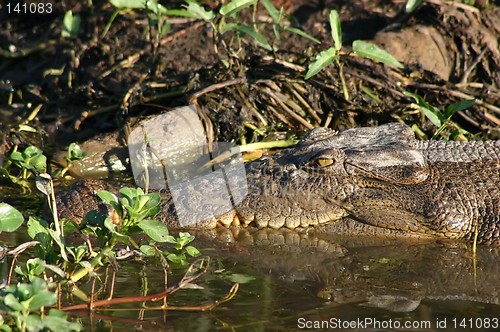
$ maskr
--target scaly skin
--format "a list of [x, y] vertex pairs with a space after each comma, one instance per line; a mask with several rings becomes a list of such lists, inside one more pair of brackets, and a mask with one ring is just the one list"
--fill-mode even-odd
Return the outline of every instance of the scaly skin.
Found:
[[[294, 148], [285, 150], [272, 157], [263, 158], [247, 165], [248, 196], [232, 210], [217, 218], [204, 221], [196, 226], [203, 228], [213, 228], [219, 223], [227, 226], [235, 223], [263, 228], [305, 228], [328, 232], [367, 232], [412, 237], [464, 238], [472, 241], [476, 235], [478, 242], [493, 245], [500, 245], [500, 141], [466, 142], [417, 141], [409, 128], [399, 124], [390, 124], [377, 127], [349, 129], [339, 134], [327, 128], [319, 128], [312, 131]], [[174, 210], [167, 199], [159, 218], [172, 226], [177, 226]], [[346, 217], [356, 220], [356, 225], [336, 222]]]

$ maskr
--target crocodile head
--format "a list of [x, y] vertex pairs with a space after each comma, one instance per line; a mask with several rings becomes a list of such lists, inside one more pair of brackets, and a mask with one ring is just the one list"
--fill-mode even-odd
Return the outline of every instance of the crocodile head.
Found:
[[317, 128], [308, 133], [296, 147], [281, 152], [272, 157], [268, 157], [248, 165], [247, 172], [249, 195], [235, 210], [240, 223], [245, 224], [253, 223], [260, 228], [266, 227], [277, 228], [285, 227], [292, 228], [313, 226], [333, 222], [347, 216], [356, 217], [358, 211], [365, 210], [364, 206], [374, 206], [390, 214], [394, 207], [390, 194], [384, 195], [380, 189], [391, 187], [394, 191], [399, 186], [406, 186], [424, 181], [428, 176], [429, 172], [423, 153], [416, 148], [414, 135], [410, 128], [397, 124], [390, 124], [374, 128], [356, 128], [339, 133], [327, 128]]

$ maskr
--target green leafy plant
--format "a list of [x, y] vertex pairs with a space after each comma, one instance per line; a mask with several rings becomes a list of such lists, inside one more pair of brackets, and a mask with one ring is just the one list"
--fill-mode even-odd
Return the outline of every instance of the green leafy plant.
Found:
[[113, 5], [116, 9], [105, 27], [101, 37], [102, 39], [106, 35], [117, 16], [121, 13], [128, 10], [144, 10], [148, 15], [150, 27], [156, 27], [158, 31], [158, 35], [152, 39], [158, 42], [158, 37], [168, 32], [170, 29], [168, 22], [164, 18], [171, 14], [168, 9], [155, 0], [150, 0], [146, 1], [142, 0], [109, 0], [109, 3]]
[[166, 242], [176, 245], [174, 247], [175, 252], [171, 252], [170, 250], [161, 250], [157, 248], [154, 244], [143, 245], [139, 248], [143, 254], [148, 257], [152, 257], [159, 254], [163, 255], [171, 262], [177, 265], [182, 266], [187, 266], [187, 257], [197, 257], [201, 254], [198, 249], [188, 244], [194, 240], [194, 236], [186, 232], [180, 232], [177, 238], [173, 236], [169, 235]]
[[450, 134], [443, 137], [453, 140], [459, 138], [463, 140], [467, 140], [467, 136], [472, 136], [469, 132], [461, 128], [454, 122], [451, 119], [454, 114], [470, 107], [475, 103], [475, 99], [461, 101], [448, 105], [443, 112], [436, 107], [428, 103], [420, 96], [416, 94], [408, 92], [404, 92], [405, 95], [414, 99], [416, 103], [416, 107], [423, 112], [425, 116], [432, 124], [438, 128], [431, 139], [435, 139], [444, 133], [445, 129], [449, 129]]
[[[48, 239], [51, 238], [57, 244], [60, 249], [60, 254], [65, 261], [68, 261], [65, 248], [64, 231], [64, 224], [60, 222], [58, 215], [54, 188], [52, 178], [48, 173], [42, 173], [36, 176], [36, 186], [47, 198], [48, 205], [52, 213], [53, 222], [52, 225], [54, 229], [40, 224], [35, 228], [39, 231], [33, 235], [30, 229], [36, 223], [41, 222], [41, 218], [30, 218], [28, 222], [28, 232], [34, 239], [38, 233], [45, 234], [44, 239]], [[46, 244], [47, 248], [52, 247], [52, 242]], [[49, 250], [48, 252], [53, 252]]]
[[160, 210], [161, 196], [157, 193], [153, 193], [145, 194], [141, 188], [135, 188], [125, 187], [119, 191], [121, 198], [120, 200], [112, 193], [108, 191], [102, 191], [97, 194], [105, 203], [112, 207], [120, 221], [114, 223], [121, 234], [130, 234], [139, 228], [155, 239], [155, 241], [163, 242], [168, 234], [166, 226], [162, 223], [153, 219]]
[[166, 252], [166, 258], [170, 261], [182, 265], [187, 265], [187, 256], [196, 257], [200, 255], [200, 253], [198, 249], [188, 244], [192, 242], [196, 238], [189, 233], [185, 232], [180, 232], [178, 237], [169, 236], [167, 242], [175, 245], [174, 250], [175, 248], [176, 253], [172, 253]]
[[[40, 149], [34, 146], [28, 146], [22, 151], [18, 151], [18, 147], [14, 146], [13, 150], [0, 169], [0, 174], [9, 179], [13, 183], [19, 185], [24, 188], [30, 188], [29, 182], [27, 180], [33, 175], [46, 170], [46, 163], [47, 159]], [[18, 169], [18, 172], [11, 168], [11, 165]]]
[[66, 167], [61, 170], [61, 176], [64, 176], [65, 174], [73, 164], [75, 161], [79, 161], [84, 159], [87, 154], [85, 151], [81, 150], [80, 146], [76, 143], [71, 143], [68, 148], [68, 150], [67, 154], [65, 158], [67, 163]]
[[43, 260], [39, 258], [32, 258], [27, 261], [24, 266], [17, 266], [14, 270], [18, 275], [22, 277], [23, 281], [29, 282], [33, 282], [33, 280], [45, 274], [47, 268], [48, 269], [62, 277], [66, 276], [62, 269], [55, 265], [48, 264]]
[[49, 290], [49, 285], [44, 279], [34, 277], [30, 283], [22, 283], [8, 286], [0, 291], [0, 310], [2, 314], [0, 322], [3, 330], [8, 331], [13, 329], [6, 329], [3, 327], [7, 325], [15, 327], [15, 331], [39, 331], [43, 330], [62, 331], [79, 331], [83, 328], [78, 323], [68, 322], [66, 313], [55, 309], [51, 309], [44, 315], [44, 307], [55, 305], [57, 299], [56, 294]]
[[65, 13], [63, 20], [63, 28], [61, 32], [61, 36], [67, 38], [76, 39], [78, 35], [80, 28], [81, 19], [79, 15], [73, 15], [73, 12], [70, 10]]
[[414, 11], [423, 1], [424, 0], [408, 0], [405, 6], [405, 11], [406, 13], [410, 13]]
[[109, 255], [113, 255], [113, 250], [117, 244], [122, 243], [129, 245], [138, 250], [139, 246], [131, 237], [132, 234], [142, 231], [154, 241], [159, 242], [166, 242], [169, 235], [167, 227], [162, 222], [153, 219], [160, 210], [161, 199], [159, 193], [150, 193], [146, 194], [141, 188], [134, 188], [124, 187], [119, 191], [121, 198], [108, 191], [100, 191], [98, 195], [112, 210], [112, 216], [103, 216], [92, 212], [86, 218], [86, 223], [85, 227], [90, 233], [99, 235], [104, 243], [104, 248], [92, 260], [89, 264], [85, 263], [83, 269], [78, 270], [72, 275], [71, 280], [76, 281], [80, 279], [93, 269], [102, 264], [104, 259]]
[[[186, 0], [182, 9], [169, 9], [163, 6], [156, 1], [130, 0], [110, 0], [109, 2], [117, 8], [106, 28], [104, 34], [106, 33], [117, 14], [125, 10], [144, 10], [149, 13], [148, 15], [156, 18], [150, 21], [156, 25], [161, 20], [168, 22], [168, 18], [172, 16], [178, 16], [192, 18], [202, 20], [211, 25], [213, 31], [214, 41], [213, 46], [218, 54], [221, 48], [228, 57], [220, 60], [227, 66], [231, 66], [234, 61], [239, 61], [239, 54], [241, 50], [242, 41], [242, 37], [248, 36], [259, 46], [269, 51], [274, 49], [273, 44], [259, 30], [260, 27], [270, 22], [258, 22], [254, 14], [257, 12], [257, 7], [261, 2], [268, 13], [272, 21], [272, 25], [275, 37], [275, 41], [279, 41], [281, 31], [287, 31], [311, 40], [318, 44], [320, 41], [300, 29], [291, 26], [286, 19], [286, 14], [283, 9], [278, 10], [270, 0], [231, 0], [224, 4], [217, 10], [207, 10], [198, 1], [192, 0]], [[251, 22], [247, 23], [239, 16], [240, 12], [248, 8], [252, 8], [252, 18]], [[234, 33], [228, 41], [222, 37], [230, 32]], [[159, 29], [166, 33], [167, 29]]]
[[12, 232], [18, 229], [22, 225], [24, 218], [22, 214], [16, 209], [10, 205], [6, 203], [0, 203], [0, 233], [5, 232]]
[[[329, 20], [332, 34], [333, 46], [320, 52], [310, 64], [307, 72], [304, 78], [308, 79], [312, 77], [329, 65], [335, 62], [339, 68], [345, 100], [349, 100], [349, 95], [345, 83], [342, 71], [342, 65], [339, 56], [342, 45], [342, 36], [341, 25], [339, 15], [336, 10], [332, 10], [329, 16]], [[352, 49], [356, 55], [378, 61], [394, 67], [402, 68], [404, 66], [387, 52], [374, 44], [358, 40], [355, 40], [352, 45]]]
[[10, 155], [10, 159], [14, 165], [22, 170], [22, 179], [26, 179], [32, 174], [38, 172], [42, 172], [46, 170], [46, 162], [47, 158], [40, 149], [34, 146], [29, 146], [22, 151], [13, 151]]

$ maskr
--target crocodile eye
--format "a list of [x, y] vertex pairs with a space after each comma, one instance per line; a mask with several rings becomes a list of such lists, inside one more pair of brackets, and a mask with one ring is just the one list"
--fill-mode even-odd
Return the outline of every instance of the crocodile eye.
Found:
[[317, 158], [315, 161], [316, 165], [322, 167], [324, 167], [332, 165], [335, 161], [334, 159], [330, 158]]

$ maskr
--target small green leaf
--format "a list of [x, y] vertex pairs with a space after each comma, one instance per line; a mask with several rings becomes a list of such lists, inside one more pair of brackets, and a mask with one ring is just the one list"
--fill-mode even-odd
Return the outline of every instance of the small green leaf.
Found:
[[117, 211], [120, 216], [124, 215], [123, 214], [123, 211], [120, 202], [119, 203], [117, 196], [112, 193], [108, 191], [104, 190], [97, 192], [98, 197], [105, 203], [109, 205], [115, 210]]
[[57, 300], [56, 294], [47, 290], [43, 290], [38, 292], [34, 294], [29, 303], [29, 307], [27, 308], [31, 311], [34, 311], [39, 309], [42, 307], [49, 306], [55, 303]]
[[272, 50], [272, 48], [270, 44], [266, 38], [261, 34], [255, 30], [251, 27], [243, 24], [237, 23], [226, 23], [221, 30], [221, 34], [223, 34], [228, 31], [233, 30], [235, 30], [241, 33], [246, 34], [254, 38], [254, 39], [259, 45], [268, 50]]
[[142, 211], [150, 199], [150, 197], [146, 195], [142, 195], [141, 197], [140, 195], [136, 201], [135, 211]]
[[470, 107], [475, 104], [475, 99], [470, 99], [472, 100], [465, 100], [457, 102], [451, 104], [445, 109], [444, 116], [447, 119], [451, 118], [454, 114], [458, 112], [466, 109]]
[[424, 114], [429, 120], [434, 125], [437, 127], [441, 127], [443, 121], [445, 121], [445, 120], [439, 109], [429, 104], [420, 96], [416, 94], [405, 91], [404, 94], [405, 95], [413, 98]]
[[68, 261], [64, 243], [64, 239], [62, 236], [62, 234], [57, 234], [59, 233], [54, 230], [50, 229], [48, 229], [48, 231], [52, 238], [56, 243], [59, 247], [61, 256], [65, 261]]
[[405, 11], [406, 13], [410, 13], [414, 11], [423, 1], [424, 0], [408, 0], [405, 7]]
[[276, 24], [280, 19], [280, 11], [278, 11], [276, 7], [273, 4], [271, 0], [261, 0], [261, 2], [273, 20]]
[[294, 27], [286, 26], [288, 27], [284, 27], [284, 30], [287, 31], [294, 33], [300, 36], [308, 39], [314, 42], [314, 43], [321, 44], [321, 41], [308, 34], [302, 30], [299, 29]]
[[[49, 244], [44, 242], [49, 241], [51, 240], [49, 238], [50, 236], [48, 232], [48, 225], [46, 221], [40, 218], [30, 216], [27, 223], [27, 231], [30, 238], [35, 239], [41, 242], [41, 244], [47, 244]], [[44, 235], [42, 237], [43, 239], [40, 238], [40, 235]], [[41, 246], [44, 247], [43, 245]]]
[[63, 20], [63, 28], [61, 34], [62, 37], [74, 39], [78, 37], [80, 26], [80, 22], [81, 20], [79, 15], [73, 15], [72, 11], [70, 10], [65, 13]]
[[335, 48], [338, 52], [342, 47], [342, 35], [341, 24], [338, 12], [336, 10], [332, 10], [330, 13], [329, 18], [331, 29], [332, 36], [334, 43]]
[[200, 251], [196, 248], [192, 246], [187, 246], [185, 249], [187, 254], [191, 256], [192, 257], [197, 257], [201, 255]]
[[150, 238], [157, 242], [166, 242], [168, 238], [169, 234], [167, 227], [163, 223], [156, 220], [143, 220], [138, 223], [138, 227], [142, 229]]
[[29, 164], [33, 165], [34, 170], [37, 171], [41, 172], [45, 172], [46, 168], [46, 161], [47, 159], [45, 155], [41, 154], [32, 158], [31, 163]]
[[141, 245], [140, 247], [140, 251], [146, 256], [148, 257], [152, 257], [156, 255], [157, 252], [156, 251], [154, 247], [149, 245]]
[[27, 157], [33, 157], [42, 154], [42, 151], [38, 148], [35, 146], [29, 146], [23, 151], [23, 156], [24, 154], [25, 158]]
[[177, 244], [177, 241], [175, 237], [170, 235], [166, 238], [166, 242], [169, 243], [173, 244]]
[[16, 209], [10, 205], [6, 203], [0, 203], [0, 232], [12, 232], [19, 228], [23, 222], [24, 218], [22, 214]]
[[374, 60], [379, 61], [388, 65], [399, 68], [405, 67], [396, 59], [390, 54], [386, 51], [374, 44], [359, 40], [355, 40], [352, 45], [354, 51], [357, 55]]
[[166, 256], [166, 257], [168, 260], [176, 264], [182, 265], [186, 265], [187, 264], [185, 255], [181, 254], [177, 254], [171, 253]]
[[118, 8], [139, 9], [146, 9], [151, 11], [156, 14], [161, 14], [166, 15], [167, 10], [164, 6], [160, 4], [155, 0], [146, 0], [148, 1], [142, 0], [108, 0], [112, 5]]
[[67, 162], [68, 161], [75, 161], [84, 159], [85, 155], [86, 157], [86, 152], [82, 151], [80, 147], [77, 143], [71, 143], [68, 148]]
[[15, 151], [11, 153], [9, 157], [11, 159], [9, 160], [16, 161], [20, 161], [24, 160], [24, 159], [21, 152], [17, 151]]
[[145, 194], [141, 188], [135, 188], [125, 187], [121, 189], [120, 190], [119, 192], [122, 197], [126, 198], [131, 206], [133, 205], [132, 202], [140, 196]]
[[24, 309], [24, 307], [12, 293], [10, 293], [6, 295], [5, 296], [3, 299], [4, 304], [12, 309], [16, 311], [23, 311]]
[[332, 47], [328, 49], [319, 53], [314, 60], [310, 63], [308, 71], [306, 74], [305, 78], [306, 80], [317, 74], [320, 71], [330, 64], [338, 57], [337, 52], [335, 48]]
[[226, 4], [221, 7], [219, 13], [224, 16], [228, 16], [234, 13], [236, 13], [247, 7], [256, 3], [258, 1], [254, 0], [233, 0]]
[[180, 232], [177, 241], [178, 245], [182, 248], [186, 245], [194, 240], [195, 238], [194, 236], [187, 232]]
[[206, 21], [210, 21], [214, 19], [215, 15], [213, 11], [209, 11], [205, 10], [202, 6], [195, 1], [193, 0], [186, 0], [187, 5], [189, 6], [185, 6], [186, 10], [195, 18], [201, 19]]

